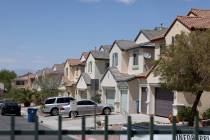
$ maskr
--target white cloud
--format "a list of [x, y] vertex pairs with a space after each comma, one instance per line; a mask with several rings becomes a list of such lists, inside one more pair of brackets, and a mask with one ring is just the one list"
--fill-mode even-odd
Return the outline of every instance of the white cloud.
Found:
[[118, 2], [128, 5], [134, 4], [136, 1], [137, 0], [115, 0]]

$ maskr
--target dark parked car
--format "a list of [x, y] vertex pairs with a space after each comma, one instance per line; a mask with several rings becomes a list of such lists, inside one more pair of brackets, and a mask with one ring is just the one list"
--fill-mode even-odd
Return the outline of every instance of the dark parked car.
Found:
[[9, 101], [5, 101], [1, 106], [1, 115], [11, 114], [14, 115], [21, 116], [21, 106], [16, 103], [17, 102]]

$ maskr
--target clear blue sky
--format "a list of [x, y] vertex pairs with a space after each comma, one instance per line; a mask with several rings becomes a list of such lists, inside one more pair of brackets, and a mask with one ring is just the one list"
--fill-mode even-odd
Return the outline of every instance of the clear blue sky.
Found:
[[210, 0], [0, 0], [0, 69], [10, 69], [19, 71], [28, 70], [36, 70], [45, 67], [50, 67], [54, 64], [63, 62], [70, 57], [79, 57], [81, 52], [87, 51], [103, 44], [111, 44], [116, 39], [134, 39], [140, 29], [147, 28], [151, 28], [158, 26], [162, 23], [168, 27], [177, 15], [184, 15], [192, 8], [199, 8], [206, 9], [210, 8]]

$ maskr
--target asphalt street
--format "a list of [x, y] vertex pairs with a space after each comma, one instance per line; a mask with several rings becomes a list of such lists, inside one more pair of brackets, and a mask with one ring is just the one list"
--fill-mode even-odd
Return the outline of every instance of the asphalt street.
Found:
[[[28, 123], [26, 119], [22, 117], [16, 117], [15, 120], [16, 120], [15, 123], [15, 129], [18, 130], [34, 130], [34, 123]], [[10, 116], [1, 116], [0, 114], [0, 131], [3, 130], [10, 130]], [[34, 136], [15, 136], [15, 140], [33, 140], [34, 138]], [[39, 140], [57, 140], [58, 138], [58, 136], [39, 136]], [[0, 140], [10, 140], [10, 136], [0, 136]], [[39, 125], [39, 129], [42, 130], [49, 130], [49, 129], [43, 126]], [[66, 136], [63, 136], [63, 140], [74, 140]]]

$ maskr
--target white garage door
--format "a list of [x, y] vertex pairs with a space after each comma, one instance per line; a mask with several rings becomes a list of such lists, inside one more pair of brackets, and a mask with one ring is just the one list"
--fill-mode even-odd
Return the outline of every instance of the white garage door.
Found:
[[106, 103], [109, 104], [113, 105], [114, 107], [115, 97], [115, 89], [106, 89]]

